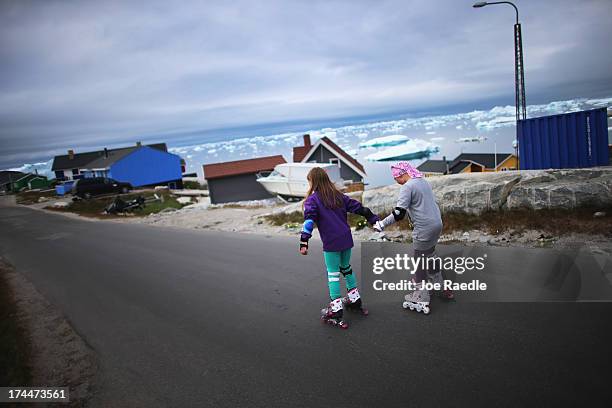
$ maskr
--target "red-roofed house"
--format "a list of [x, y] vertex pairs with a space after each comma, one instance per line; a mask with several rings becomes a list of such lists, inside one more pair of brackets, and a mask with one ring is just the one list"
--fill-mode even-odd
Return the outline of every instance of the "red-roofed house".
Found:
[[312, 146], [311, 141], [310, 135], [308, 134], [304, 134], [303, 137], [304, 142], [304, 146], [297, 146], [293, 148], [293, 162], [300, 163], [309, 151]]
[[311, 144], [310, 135], [306, 134], [304, 137], [304, 146], [293, 147], [293, 156], [294, 162], [315, 163], [336, 163], [340, 168], [340, 174], [343, 180], [357, 182], [362, 182], [366, 175], [364, 168], [361, 164], [337, 145], [333, 141], [327, 137], [323, 137], [317, 141], [314, 145]]
[[207, 181], [211, 202], [214, 204], [238, 201], [263, 199], [273, 197], [256, 180], [259, 175], [265, 176], [273, 170], [276, 165], [286, 163], [286, 160], [280, 155], [212, 164], [207, 164], [203, 166], [204, 176]]

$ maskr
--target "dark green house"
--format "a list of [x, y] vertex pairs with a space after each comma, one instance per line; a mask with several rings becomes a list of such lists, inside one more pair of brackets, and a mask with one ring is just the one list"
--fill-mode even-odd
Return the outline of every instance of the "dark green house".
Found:
[[36, 174], [19, 172], [17, 171], [0, 171], [0, 190], [6, 192], [18, 192], [22, 190], [41, 189], [45, 189], [50, 187], [50, 181], [44, 176]]

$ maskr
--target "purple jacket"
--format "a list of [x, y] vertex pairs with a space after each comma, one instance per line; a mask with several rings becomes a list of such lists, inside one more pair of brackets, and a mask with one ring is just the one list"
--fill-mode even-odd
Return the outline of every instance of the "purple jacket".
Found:
[[[347, 212], [355, 213], [365, 216], [370, 224], [375, 223], [378, 219], [377, 215], [372, 214], [370, 210], [363, 206], [360, 202], [349, 197], [343, 194], [343, 207], [332, 209], [325, 207], [323, 203], [320, 199], [317, 192], [315, 192], [305, 200], [304, 207], [304, 219], [314, 221], [319, 229], [319, 233], [323, 243], [323, 250], [327, 252], [333, 252], [342, 251], [353, 247], [352, 233], [347, 221]], [[310, 233], [302, 232], [302, 241], [310, 239]]]

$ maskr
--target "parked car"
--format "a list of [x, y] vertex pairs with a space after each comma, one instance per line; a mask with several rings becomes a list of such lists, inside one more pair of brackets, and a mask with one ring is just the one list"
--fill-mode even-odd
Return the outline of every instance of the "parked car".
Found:
[[98, 177], [92, 178], [83, 178], [75, 181], [72, 187], [72, 194], [84, 198], [89, 198], [95, 195], [118, 193], [127, 193], [132, 189], [132, 185], [130, 183], [120, 182], [110, 178]]

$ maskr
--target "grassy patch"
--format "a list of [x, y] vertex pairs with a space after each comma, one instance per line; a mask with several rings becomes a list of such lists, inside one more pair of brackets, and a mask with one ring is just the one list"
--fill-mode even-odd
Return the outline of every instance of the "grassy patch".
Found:
[[[70, 212], [85, 216], [101, 218], [120, 217], [111, 215], [104, 214], [104, 209], [113, 202], [116, 196], [112, 196], [100, 197], [87, 200], [72, 201], [67, 207], [60, 208], [52, 207], [46, 207], [46, 209], [63, 212]], [[161, 190], [156, 192], [152, 191], [146, 191], [146, 192], [121, 195], [121, 199], [127, 202], [139, 196], [143, 196], [145, 199], [154, 198], [154, 193], [163, 198], [163, 201], [155, 201], [146, 203], [144, 208], [131, 211], [136, 216], [146, 216], [150, 214], [159, 212], [167, 208], [181, 209], [183, 205], [178, 202], [175, 197], [171, 195], [168, 191]]]
[[494, 235], [510, 231], [521, 232], [527, 230], [538, 230], [558, 236], [572, 233], [601, 234], [612, 238], [612, 208], [604, 209], [606, 216], [598, 218], [593, 217], [594, 212], [603, 210], [601, 209], [584, 208], [569, 210], [556, 209], [530, 210], [495, 211], [486, 212], [478, 216], [459, 213], [448, 213], [443, 215], [444, 233], [448, 233], [456, 231], [466, 231], [476, 229], [482, 230]]
[[32, 375], [30, 365], [30, 347], [26, 331], [20, 324], [17, 318], [16, 302], [6, 280], [6, 273], [9, 267], [0, 260], [0, 368], [0, 385], [5, 386], [26, 386], [31, 385]]
[[267, 215], [263, 217], [267, 222], [273, 225], [277, 226], [281, 226], [290, 223], [300, 223], [304, 221], [303, 214], [304, 213], [296, 211], [291, 213], [285, 214], [283, 213], [279, 214]]
[[[291, 213], [285, 214], [284, 213], [280, 214], [267, 215], [263, 217], [267, 222], [273, 225], [277, 226], [281, 226], [289, 224], [293, 224], [297, 223], [301, 225], [304, 221], [303, 212], [296, 211]], [[361, 216], [355, 214], [349, 213], [347, 215], [347, 219], [349, 226], [353, 227], [357, 227], [360, 220], [364, 220], [365, 219]]]
[[[600, 234], [605, 236], [612, 237], [612, 208], [602, 209], [585, 208], [581, 209], [565, 210], [558, 209], [552, 210], [529, 210], [495, 211], [486, 212], [480, 215], [473, 215], [461, 213], [443, 213], [444, 234], [458, 231], [481, 230], [493, 235], [501, 234], [509, 231], [522, 232], [526, 230], [537, 230], [558, 236], [574, 233], [582, 233], [596, 235]], [[272, 225], [279, 226], [303, 222], [303, 212], [296, 211], [288, 214], [277, 214], [264, 216], [265, 220]], [[404, 219], [390, 226], [387, 230], [410, 230], [408, 219]], [[363, 217], [349, 213], [347, 219], [350, 226], [356, 228]], [[597, 211], [603, 211], [607, 214], [603, 217], [594, 218], [593, 214]], [[378, 214], [382, 217], [389, 214]]]
[[137, 216], [145, 216], [150, 214], [157, 213], [167, 208], [172, 208], [179, 209], [183, 207], [183, 205], [177, 201], [175, 197], [174, 197], [167, 194], [163, 196], [164, 198], [164, 202], [158, 201], [151, 202], [146, 204], [144, 208], [135, 210], [132, 212]]
[[365, 220], [366, 219], [362, 216], [351, 213], [348, 213], [347, 215], [347, 219], [348, 223], [351, 228], [359, 226], [358, 225], [358, 224], [361, 220]]
[[186, 189], [197, 189], [195, 190], [205, 189], [203, 185], [196, 181], [183, 181], [183, 188]]
[[53, 198], [57, 198], [57, 193], [53, 190], [46, 190], [44, 191], [25, 191], [15, 194], [17, 204], [28, 205], [38, 203], [40, 198], [44, 197], [52, 199]]

